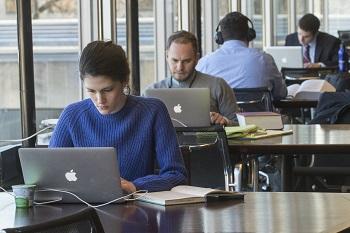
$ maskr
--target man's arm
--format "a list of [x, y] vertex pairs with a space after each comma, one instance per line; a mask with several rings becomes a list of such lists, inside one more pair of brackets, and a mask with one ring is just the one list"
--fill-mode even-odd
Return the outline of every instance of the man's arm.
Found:
[[[229, 120], [228, 124], [232, 124], [236, 119], [236, 114], [239, 110], [235, 96], [233, 90], [227, 83], [224, 79], [220, 78], [216, 78], [216, 82], [214, 90], [215, 90], [215, 94], [220, 115], [228, 120]], [[214, 113], [212, 117], [216, 117]]]
[[282, 99], [286, 97], [287, 95], [287, 88], [284, 80], [280, 72], [279, 72], [277, 67], [273, 58], [270, 54], [264, 53], [264, 58], [266, 70], [265, 76], [269, 82], [269, 88], [271, 88], [273, 98], [276, 100]]

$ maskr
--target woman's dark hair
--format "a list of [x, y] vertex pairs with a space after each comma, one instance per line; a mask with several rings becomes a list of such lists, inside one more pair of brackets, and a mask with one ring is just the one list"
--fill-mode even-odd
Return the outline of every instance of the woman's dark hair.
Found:
[[168, 38], [167, 42], [167, 46], [166, 48], [168, 51], [172, 43], [186, 44], [189, 43], [191, 44], [195, 54], [197, 54], [198, 50], [198, 46], [196, 36], [193, 34], [187, 31], [183, 30], [175, 32]]
[[130, 70], [126, 56], [124, 51], [121, 46], [115, 44], [111, 41], [93, 41], [86, 46], [83, 50], [80, 57], [79, 67], [80, 75], [81, 80], [84, 80], [85, 75], [89, 75], [93, 76], [102, 75], [108, 76], [112, 78], [112, 80], [117, 81], [123, 82], [128, 81], [130, 72]]
[[299, 23], [299, 28], [303, 30], [303, 31], [310, 32], [314, 35], [318, 32], [320, 25], [320, 21], [315, 15], [311, 14], [307, 14], [300, 18]]

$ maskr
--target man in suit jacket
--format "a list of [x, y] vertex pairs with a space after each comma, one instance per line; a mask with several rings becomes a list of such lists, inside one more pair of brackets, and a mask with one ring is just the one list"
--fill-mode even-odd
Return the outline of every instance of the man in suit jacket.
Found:
[[285, 43], [286, 46], [296, 46], [303, 45], [304, 67], [309, 68], [317, 67], [336, 66], [338, 63], [338, 52], [340, 44], [340, 40], [337, 38], [327, 33], [321, 32], [319, 31], [320, 23], [319, 19], [315, 15], [311, 14], [306, 14], [299, 20], [298, 27], [298, 31], [294, 33], [287, 35]]

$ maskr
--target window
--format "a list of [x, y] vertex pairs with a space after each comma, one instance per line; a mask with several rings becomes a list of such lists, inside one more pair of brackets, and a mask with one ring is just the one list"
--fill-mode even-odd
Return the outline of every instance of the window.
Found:
[[275, 24], [274, 33], [275, 33], [274, 37], [275, 45], [284, 45], [285, 43], [285, 38], [288, 33], [288, 8], [287, 4], [288, 4], [287, 0], [281, 0], [279, 1], [275, 1], [274, 4], [274, 18]]
[[73, 102], [80, 100], [81, 96], [80, 91], [80, 82], [78, 70], [79, 39], [78, 4], [78, 0], [60, 0], [56, 1], [44, 0], [32, 0], [32, 17], [33, 39], [34, 67], [35, 91], [35, 98], [37, 125], [38, 127], [43, 119], [57, 118], [64, 107]]
[[[0, 140], [13, 139], [17, 139], [21, 137], [21, 125], [20, 104], [19, 81], [18, 49], [17, 34], [17, 25], [16, 4], [16, 0], [0, 0], [0, 71], [1, 69], [0, 81]], [[0, 142], [0, 146], [6, 145], [12, 143]]]
[[328, 8], [329, 13], [328, 18], [329, 16], [328, 32], [333, 35], [337, 37], [338, 37], [338, 30], [346, 30], [350, 31], [350, 24], [349, 26], [350, 18], [349, 12], [350, 8], [350, 1], [332, 0], [333, 1], [328, 1], [329, 6], [327, 6]]
[[259, 0], [242, 0], [242, 5], [243, 5], [242, 9], [242, 13], [246, 15], [249, 19], [250, 18], [253, 23], [255, 31], [256, 31], [256, 37], [252, 42], [253, 47], [258, 48], [262, 48], [263, 46], [263, 14], [262, 16], [263, 8], [263, 1]]

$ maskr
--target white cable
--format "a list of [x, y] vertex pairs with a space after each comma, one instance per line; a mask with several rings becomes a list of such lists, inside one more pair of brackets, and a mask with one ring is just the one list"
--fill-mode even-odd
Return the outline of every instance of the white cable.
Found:
[[2, 190], [6, 193], [14, 197], [15, 197], [15, 195], [7, 191], [7, 190], [0, 186], [1, 191]]
[[[48, 189], [50, 188], [46, 189], [36, 190], [36, 192], [46, 192], [51, 191], [64, 193], [69, 194], [73, 196], [83, 203], [93, 208], [98, 208], [112, 203], [120, 200], [124, 199], [127, 201], [133, 201], [138, 199], [142, 197], [148, 193], [148, 191], [146, 190], [139, 190], [121, 197], [115, 199], [102, 204], [96, 205], [92, 205], [81, 198], [77, 195], [71, 192], [63, 190], [53, 189]], [[62, 200], [63, 199], [55, 199], [57, 200], [52, 200], [44, 202], [34, 202], [34, 204], [39, 205], [43, 205], [58, 202]], [[15, 197], [15, 195], [7, 191], [7, 190], [0, 186], [0, 189], [12, 196]], [[141, 195], [135, 198], [127, 198], [130, 197], [137, 193], [141, 193], [144, 195]]]
[[172, 118], [170, 119], [176, 122], [185, 127], [189, 127], [188, 126], [179, 120], [175, 118]]
[[[71, 192], [63, 190], [53, 189], [48, 189], [50, 188], [46, 189], [37, 190], [37, 192], [53, 191], [58, 192], [69, 194], [73, 196], [80, 201], [90, 207], [94, 208], [98, 208], [112, 203], [123, 199], [128, 200], [136, 200], [145, 195], [148, 191], [146, 190], [139, 190], [135, 192], [129, 194], [115, 199], [102, 204], [97, 205], [93, 205], [87, 202], [81, 198], [77, 195]], [[129, 197], [137, 193], [144, 193], [144, 195], [142, 195], [136, 198], [129, 199], [126, 198]], [[59, 200], [51, 200], [53, 201], [48, 201], [51, 203], [61, 201]], [[39, 204], [45, 204], [45, 202], [41, 202], [43, 203], [36, 203]]]
[[0, 142], [20, 142], [28, 140], [32, 138], [37, 135], [46, 130], [54, 127], [54, 125], [53, 125], [46, 127], [30, 136], [22, 139], [5, 140], [0, 140]]

